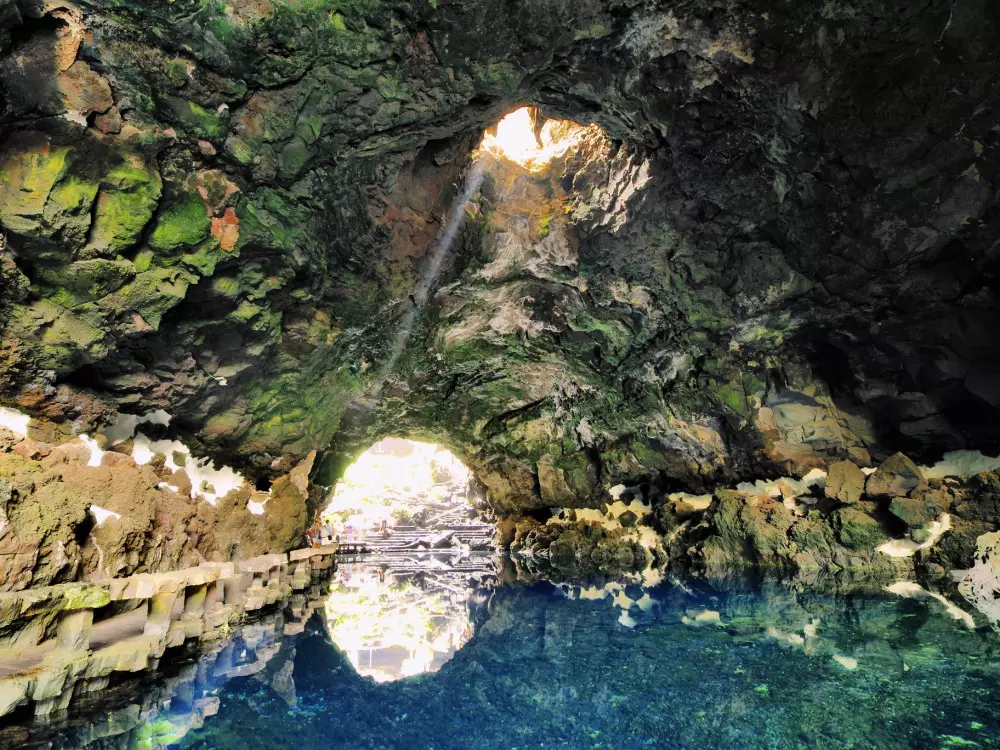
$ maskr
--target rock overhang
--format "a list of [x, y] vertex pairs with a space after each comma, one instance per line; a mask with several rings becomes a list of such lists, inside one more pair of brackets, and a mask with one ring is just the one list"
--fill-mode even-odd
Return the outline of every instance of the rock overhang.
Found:
[[[74, 101], [55, 99], [43, 121], [11, 109], [10, 123], [55, 145], [18, 151], [44, 156], [30, 173], [39, 206], [6, 218], [5, 284], [8, 289], [4, 382], [9, 399], [64, 421], [99, 419], [102, 411], [80, 408], [82, 393], [107, 407], [131, 409], [140, 400], [171, 408], [206, 450], [235, 459], [256, 474], [311, 449], [349, 450], [359, 429], [345, 409], [369, 387], [394, 325], [480, 128], [506, 110], [503, 102], [532, 101], [549, 113], [600, 122], [618, 143], [572, 179], [578, 202], [546, 224], [496, 227], [498, 195], [479, 202], [464, 231], [462, 250], [421, 338], [378, 416], [386, 423], [439, 432], [470, 455], [514, 508], [572, 494], [583, 499], [621, 478], [677, 482], [693, 490], [770, 465], [805, 468], [835, 458], [887, 451], [903, 440], [936, 450], [997, 440], [986, 420], [971, 420], [968, 411], [996, 409], [993, 354], [974, 342], [997, 313], [989, 282], [973, 289], [973, 275], [995, 280], [988, 188], [995, 159], [988, 112], [960, 117], [979, 94], [959, 88], [955, 105], [936, 105], [964, 70], [961, 60], [917, 69], [906, 99], [873, 96], [855, 74], [896, 42], [872, 10], [825, 19], [809, 8], [771, 17], [733, 3], [712, 20], [697, 10], [611, 12], [606, 3], [538, 4], [519, 17], [494, 10], [483, 24], [462, 23], [485, 4], [411, 8], [373, 1], [326, 14], [311, 8], [222, 6], [185, 19], [176, 8], [81, 5], [96, 40], [73, 61], [114, 83], [112, 106], [96, 86], [87, 129], [65, 117]], [[906, 60], [940, 43], [991, 66], [978, 43], [996, 29], [951, 28], [943, 8], [923, 14]], [[904, 117], [916, 100], [946, 140], [921, 156], [907, 142], [931, 144]], [[93, 142], [122, 157], [121, 167], [60, 158]], [[428, 139], [464, 141], [466, 145], [422, 161], [412, 156]], [[68, 254], [72, 284], [39, 269], [52, 252]], [[869, 144], [854, 137], [873, 116], [884, 126]], [[55, 383], [74, 394], [61, 402], [43, 394]], [[791, 32], [802, 26], [830, 30], [811, 39]], [[838, 358], [848, 361], [849, 379], [829, 365]], [[267, 35], [283, 44], [271, 52], [260, 44]], [[963, 261], [947, 260], [958, 243]]]

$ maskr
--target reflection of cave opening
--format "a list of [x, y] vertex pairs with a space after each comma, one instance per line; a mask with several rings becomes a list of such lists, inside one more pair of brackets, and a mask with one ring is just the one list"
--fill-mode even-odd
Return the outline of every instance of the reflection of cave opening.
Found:
[[508, 114], [485, 133], [479, 150], [497, 158], [510, 160], [529, 170], [537, 170], [577, 149], [588, 137], [603, 134], [598, 125], [583, 126], [569, 120], [543, 119], [535, 107], [523, 107]]
[[485, 602], [487, 591], [497, 583], [497, 560], [492, 554], [474, 553], [455, 565], [432, 557], [431, 564], [421, 566], [413, 561], [360, 562], [340, 564], [326, 604], [326, 624], [332, 640], [344, 653], [360, 675], [372, 677], [376, 682], [388, 682], [419, 674], [436, 671], [473, 637], [475, 610]]
[[470, 472], [451, 452], [439, 446], [392, 438], [382, 440], [359, 457], [345, 472], [322, 515], [323, 529], [359, 553], [341, 557], [326, 608], [327, 624], [332, 640], [347, 656], [359, 674], [385, 682], [439, 669], [473, 635], [472, 611], [483, 599], [483, 591], [496, 583], [495, 528], [477, 518]]

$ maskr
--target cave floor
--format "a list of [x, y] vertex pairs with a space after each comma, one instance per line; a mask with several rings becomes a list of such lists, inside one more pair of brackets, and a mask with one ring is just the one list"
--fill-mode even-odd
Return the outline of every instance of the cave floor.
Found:
[[[825, 589], [788, 582], [604, 581], [591, 585], [548, 583], [504, 585], [504, 559], [492, 566], [484, 560], [464, 584], [446, 562], [428, 563], [424, 572], [389, 573], [379, 564], [343, 565], [326, 600], [301, 632], [263, 640], [238, 633], [225, 649], [225, 677], [218, 652], [161, 665], [161, 674], [107, 689], [112, 706], [95, 695], [75, 717], [27, 722], [18, 746], [79, 747], [117, 735], [130, 747], [233, 748], [388, 748], [434, 750], [481, 748], [899, 748], [988, 747], [1000, 742], [1000, 639], [989, 626], [977, 624], [956, 605], [915, 588], [844, 587]], [[416, 633], [426, 639], [426, 648], [408, 639]]]

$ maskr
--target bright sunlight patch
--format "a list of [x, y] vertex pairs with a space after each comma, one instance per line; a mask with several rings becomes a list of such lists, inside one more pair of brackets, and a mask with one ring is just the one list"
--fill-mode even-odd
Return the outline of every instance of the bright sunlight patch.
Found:
[[495, 129], [487, 132], [480, 146], [480, 151], [489, 153], [495, 157], [508, 159], [531, 171], [540, 169], [554, 160], [564, 156], [579, 145], [589, 135], [602, 132], [598, 125], [584, 126], [570, 121], [551, 119], [540, 121], [534, 108], [523, 107], [510, 113], [500, 120]]
[[384, 522], [387, 526], [410, 525], [415, 515], [452, 497], [456, 486], [468, 482], [469, 470], [448, 450], [436, 445], [390, 438], [379, 442], [359, 457], [346, 471], [323, 514], [323, 520], [340, 530], [349, 527], [357, 530], [379, 528]]

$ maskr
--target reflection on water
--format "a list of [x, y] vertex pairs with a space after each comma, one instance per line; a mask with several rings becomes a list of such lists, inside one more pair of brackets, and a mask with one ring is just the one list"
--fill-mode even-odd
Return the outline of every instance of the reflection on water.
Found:
[[[575, 583], [492, 586], [499, 571], [486, 562], [429, 555], [425, 560], [344, 568], [330, 599], [322, 601], [303, 629], [280, 616], [196, 661], [164, 667], [170, 674], [107, 688], [108, 701], [95, 694], [87, 715], [63, 718], [46, 728], [22, 715], [0, 733], [0, 747], [177, 747], [203, 750], [296, 748], [464, 750], [471, 748], [889, 748], [989, 747], [1000, 743], [1000, 641], [987, 620], [974, 611], [957, 617], [952, 603], [911, 587], [857, 586], [824, 590], [793, 584], [732, 582], [727, 584], [634, 578]], [[475, 562], [474, 585], [457, 584]]]
[[80, 681], [69, 710], [34, 716], [27, 706], [0, 719], [0, 748], [51, 748], [55, 750], [86, 748], [124, 748], [146, 750], [176, 746], [188, 731], [201, 725], [219, 709], [219, 692], [229, 679], [250, 679], [263, 683], [290, 706], [296, 702], [292, 672], [295, 653], [293, 634], [303, 632], [316, 607], [325, 601], [297, 596], [283, 609], [267, 613], [258, 620], [238, 626], [224, 641], [203, 643], [199, 652], [191, 642], [169, 653], [155, 673], [116, 673], [111, 680]]
[[293, 711], [271, 685], [247, 680], [232, 680], [220, 694], [219, 713], [185, 736], [183, 747], [206, 748], [497, 748], [898, 748], [987, 747], [1000, 741], [1000, 640], [979, 618], [971, 629], [934, 598], [895, 594], [878, 586], [823, 593], [775, 584], [720, 587], [676, 581], [650, 587], [639, 581], [622, 580], [581, 585], [498, 587], [471, 613], [476, 631], [460, 651], [434, 673], [383, 683], [360, 676], [348, 656], [331, 641], [327, 625], [316, 619], [296, 642], [293, 671], [298, 699]]
[[359, 675], [371, 677], [379, 683], [439, 670], [473, 636], [472, 608], [484, 601], [483, 589], [496, 580], [496, 561], [492, 555], [473, 555], [457, 560], [449, 555], [425, 554], [394, 558], [385, 564], [346, 564], [339, 569], [325, 607], [327, 628], [333, 643], [343, 651]]

